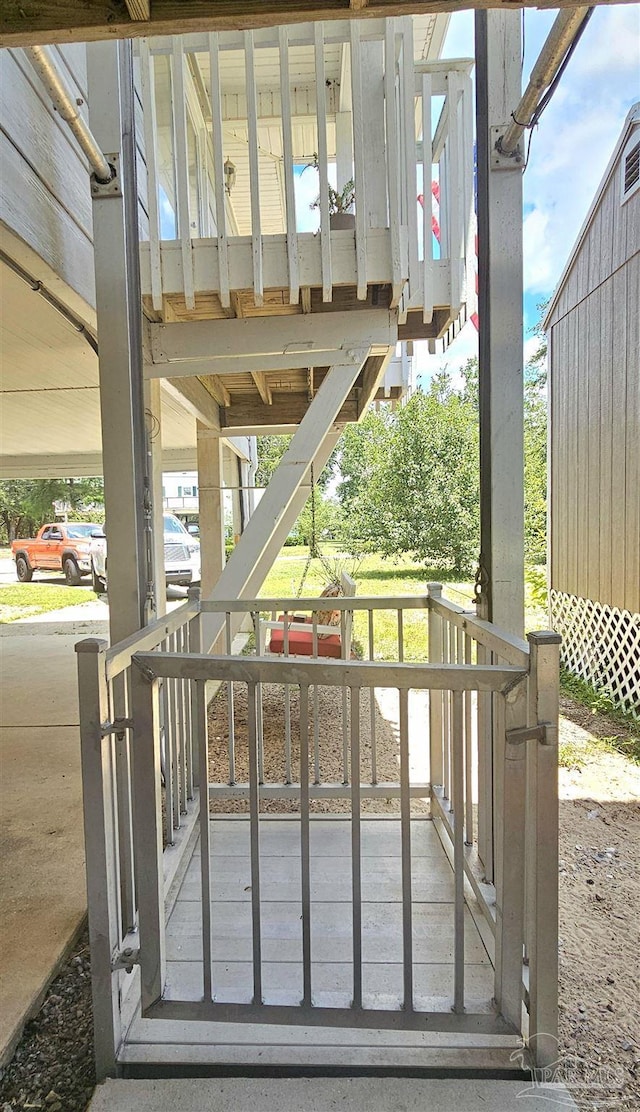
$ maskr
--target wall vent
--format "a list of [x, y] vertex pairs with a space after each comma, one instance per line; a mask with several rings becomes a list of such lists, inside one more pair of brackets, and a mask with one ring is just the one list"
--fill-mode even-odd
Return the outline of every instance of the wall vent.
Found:
[[622, 200], [625, 201], [633, 195], [640, 186], [640, 139], [631, 146], [628, 146], [624, 154], [623, 161]]

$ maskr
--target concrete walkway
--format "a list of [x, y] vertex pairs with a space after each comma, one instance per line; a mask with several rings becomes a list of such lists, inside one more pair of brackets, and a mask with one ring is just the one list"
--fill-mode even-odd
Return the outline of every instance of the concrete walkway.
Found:
[[89, 591], [87, 603], [0, 626], [0, 935], [0, 1064], [10, 1058], [25, 1022], [38, 1006], [48, 984], [70, 947], [86, 910], [75, 643], [86, 636], [108, 637], [108, 607]]
[[529, 1081], [452, 1080], [397, 1078], [333, 1078], [319, 1077], [294, 1079], [240, 1079], [111, 1080], [99, 1086], [89, 1107], [91, 1112], [197, 1112], [339, 1112], [449, 1112], [542, 1112], [557, 1108], [570, 1112], [577, 1109], [564, 1086], [546, 1086], [543, 1092], [534, 1090]]

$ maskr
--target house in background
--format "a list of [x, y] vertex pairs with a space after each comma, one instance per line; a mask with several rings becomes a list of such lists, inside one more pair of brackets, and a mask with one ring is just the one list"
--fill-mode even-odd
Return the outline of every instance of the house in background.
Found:
[[550, 305], [544, 325], [549, 337], [550, 425], [550, 596], [553, 625], [563, 636], [562, 661], [567, 669], [605, 692], [640, 719], [640, 103], [633, 106]]

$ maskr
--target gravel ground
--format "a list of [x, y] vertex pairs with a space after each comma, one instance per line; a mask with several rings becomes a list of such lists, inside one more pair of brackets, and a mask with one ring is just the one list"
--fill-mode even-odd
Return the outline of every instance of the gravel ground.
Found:
[[[344, 779], [343, 762], [343, 694], [338, 688], [319, 686], [318, 698], [319, 783], [342, 783]], [[262, 684], [264, 754], [264, 783], [282, 783], [285, 779], [284, 722], [284, 687], [276, 684]], [[223, 684], [210, 706], [208, 713], [210, 782], [229, 783], [227, 684]], [[399, 736], [395, 723], [384, 717], [377, 706], [375, 717], [377, 783], [399, 783]], [[234, 683], [235, 780], [239, 783], [248, 783], [247, 706], [247, 685]], [[363, 782], [371, 777], [371, 714], [368, 693], [362, 693], [360, 711], [360, 735], [361, 765]], [[300, 752], [300, 707], [299, 688], [292, 686], [290, 690], [291, 712], [291, 750], [292, 782], [299, 782]], [[362, 800], [362, 813], [400, 814], [399, 799], [377, 799]], [[310, 813], [345, 813], [350, 811], [350, 798], [311, 801]], [[295, 813], [299, 811], [299, 801], [261, 800], [260, 811], [264, 813]], [[212, 802], [211, 813], [248, 813], [249, 805], [247, 800], [221, 800]], [[309, 692], [310, 781], [314, 782], [314, 696]], [[416, 814], [428, 811], [428, 803], [416, 799], [412, 801], [412, 812]], [[351, 727], [347, 716], [347, 733]]]
[[61, 973], [51, 985], [40, 1011], [27, 1025], [11, 1062], [4, 1068], [0, 1081], [0, 1112], [18, 1112], [41, 1109], [47, 1112], [84, 1112], [91, 1098], [95, 1085], [93, 1054], [93, 1028], [88, 933], [85, 928]]

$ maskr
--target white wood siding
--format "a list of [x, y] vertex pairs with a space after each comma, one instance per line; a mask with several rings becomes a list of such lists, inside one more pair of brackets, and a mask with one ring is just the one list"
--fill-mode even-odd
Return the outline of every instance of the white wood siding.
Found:
[[[44, 259], [66, 283], [93, 305], [94, 287], [91, 205], [87, 164], [69, 128], [54, 110], [44, 87], [22, 50], [0, 51], [0, 169], [1, 180], [0, 219]], [[79, 46], [53, 48], [56, 59], [78, 99], [82, 101], [81, 112], [87, 118], [85, 47]]]
[[618, 163], [604, 190], [589, 228], [567, 274], [550, 319], [551, 459], [551, 585], [555, 590], [639, 613], [640, 607], [640, 192], [621, 205], [620, 167]]

